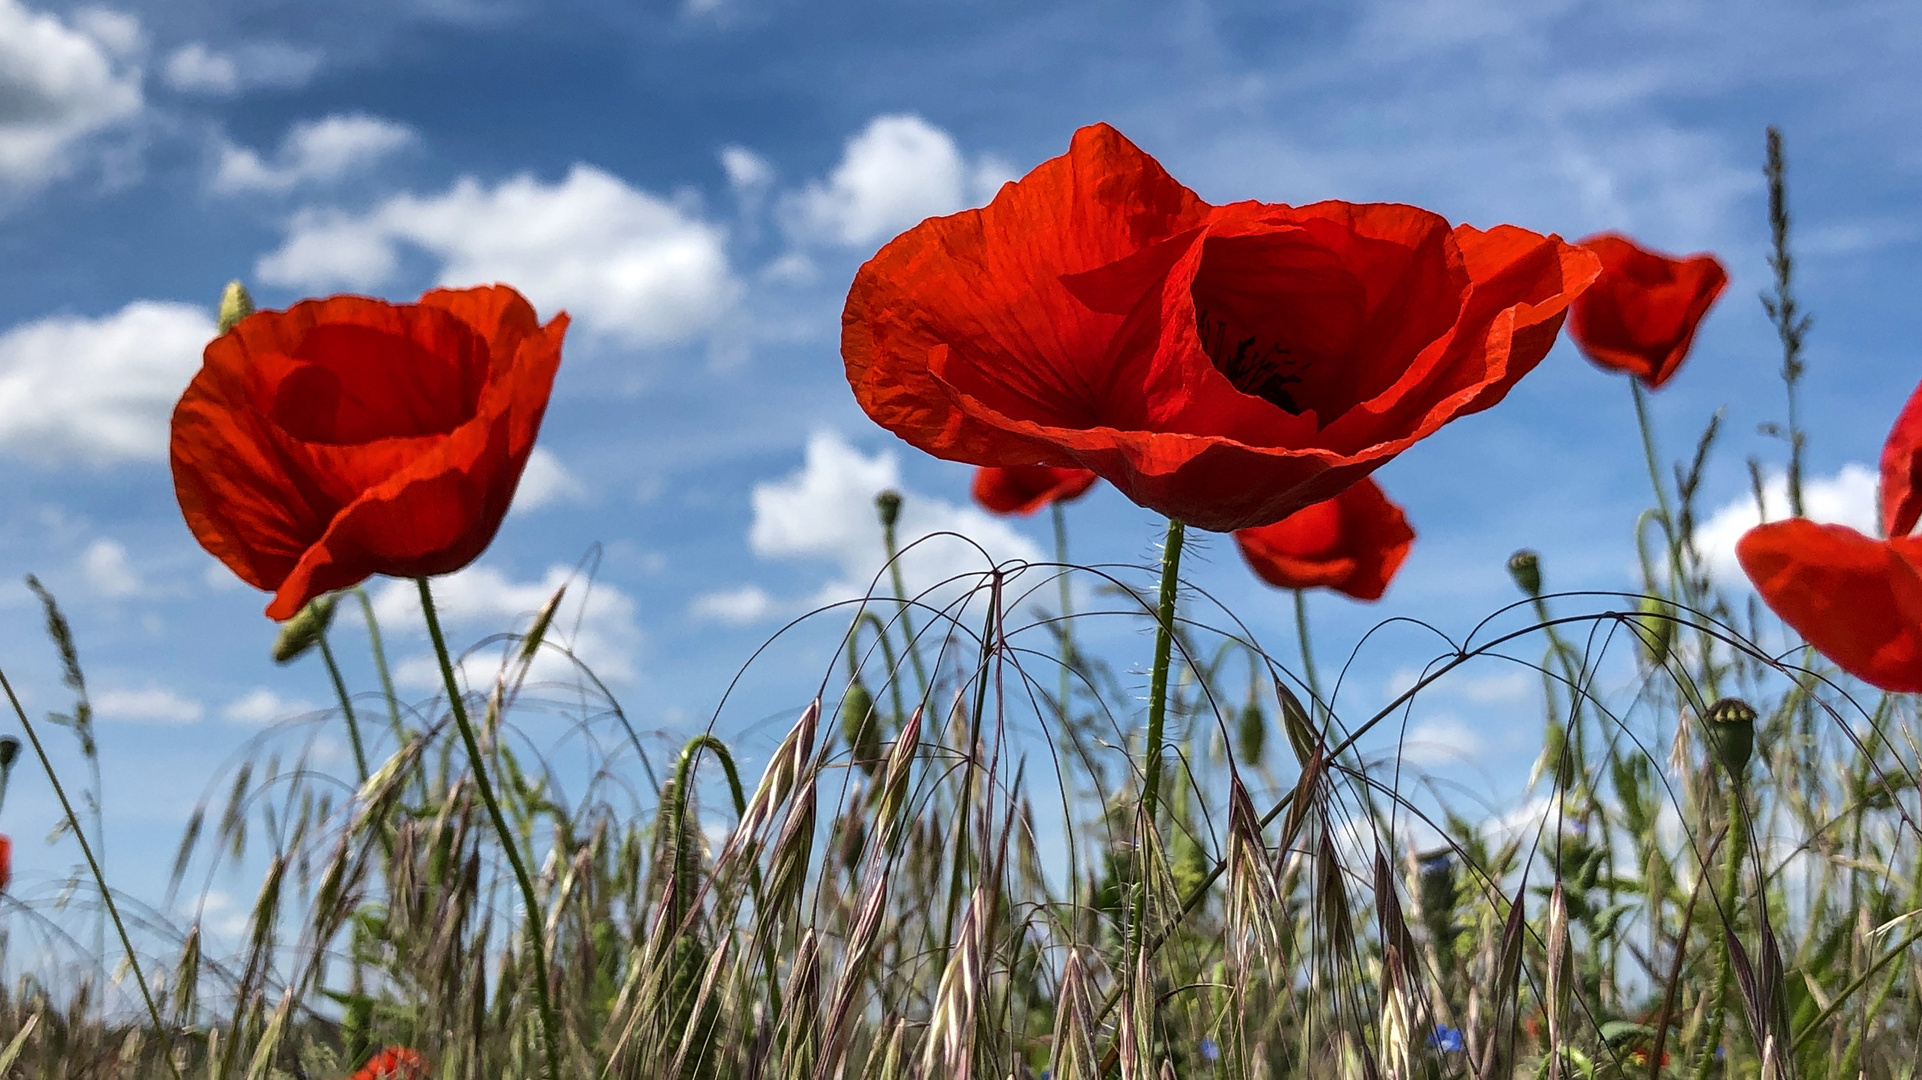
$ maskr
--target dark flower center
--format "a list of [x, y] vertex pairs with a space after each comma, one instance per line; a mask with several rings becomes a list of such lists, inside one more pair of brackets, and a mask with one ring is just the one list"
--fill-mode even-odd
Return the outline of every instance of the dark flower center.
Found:
[[1259, 333], [1243, 335], [1241, 328], [1230, 324], [1226, 319], [1213, 318], [1207, 309], [1197, 310], [1196, 327], [1203, 347], [1217, 368], [1238, 390], [1262, 398], [1294, 415], [1304, 411], [1295, 398], [1296, 388], [1302, 381], [1301, 360], [1293, 356], [1291, 350], [1278, 341], [1266, 340]]

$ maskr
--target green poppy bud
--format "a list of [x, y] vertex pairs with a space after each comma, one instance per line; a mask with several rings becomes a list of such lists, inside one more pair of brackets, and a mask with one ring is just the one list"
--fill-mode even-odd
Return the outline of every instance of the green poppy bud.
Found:
[[1739, 779], [1745, 776], [1754, 745], [1754, 723], [1758, 715], [1753, 707], [1740, 698], [1728, 697], [1719, 700], [1710, 706], [1705, 717], [1712, 747], [1724, 768], [1735, 778]]
[[292, 618], [282, 624], [271, 653], [273, 660], [278, 664], [288, 664], [313, 648], [331, 623], [337, 604], [337, 594], [325, 594], [311, 601]]
[[1539, 598], [1542, 590], [1542, 578], [1538, 553], [1529, 549], [1522, 549], [1515, 552], [1508, 561], [1507, 568], [1513, 580], [1523, 593], [1532, 598]]
[[1673, 641], [1675, 628], [1675, 608], [1666, 600], [1657, 596], [1644, 596], [1639, 603], [1640, 614], [1638, 620], [1642, 630], [1640, 637], [1651, 664], [1659, 668], [1667, 661]]
[[225, 335], [240, 321], [253, 313], [256, 309], [248, 291], [240, 280], [233, 280], [226, 285], [219, 303], [217, 318], [217, 330], [220, 335]]
[[860, 679], [855, 678], [842, 700], [840, 716], [844, 738], [853, 755], [854, 763], [871, 777], [882, 764], [881, 741], [878, 718], [874, 714], [873, 697]]
[[0, 737], [0, 770], [6, 770], [12, 767], [19, 753], [21, 745], [18, 739], [11, 736]]
[[898, 520], [903, 497], [896, 491], [889, 489], [878, 493], [875, 498], [875, 502], [883, 528], [893, 529]]
[[1258, 764], [1262, 761], [1266, 737], [1266, 718], [1257, 701], [1251, 698], [1239, 715], [1237, 731], [1238, 757], [1245, 763]]

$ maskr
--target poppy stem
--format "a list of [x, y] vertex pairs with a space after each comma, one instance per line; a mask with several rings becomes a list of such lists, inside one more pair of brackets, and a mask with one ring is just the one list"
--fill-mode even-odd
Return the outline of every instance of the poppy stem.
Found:
[[1302, 656], [1304, 680], [1319, 713], [1322, 700], [1312, 649], [1305, 593], [1304, 589], [1294, 589], [1294, 608], [1300, 648]]
[[1059, 707], [1063, 725], [1071, 722], [1070, 698], [1072, 690], [1075, 655], [1071, 627], [1072, 601], [1068, 557], [1068, 541], [1065, 514], [1061, 502], [1057, 500], [1050, 504], [1054, 535], [1060, 603], [1060, 631], [1059, 635], [1060, 673]]
[[520, 889], [527, 914], [527, 942], [533, 961], [536, 998], [542, 1026], [548, 1076], [553, 1080], [561, 1079], [557, 1025], [548, 989], [549, 973], [544, 950], [544, 921], [533, 884], [515, 838], [500, 808], [456, 678], [434, 604], [427, 578], [416, 579], [424, 617], [435, 650], [453, 716], [470, 760], [476, 787], [486, 807]]
[[0, 672], [0, 685], [38, 756], [98, 887], [103, 904], [118, 933], [130, 968], [157, 1035], [164, 1040], [166, 1051], [163, 1055], [175, 1080], [182, 1080], [182, 1071], [172, 1052], [172, 1032], [164, 1023], [118, 908], [110, 892], [101, 866], [40, 739], [4, 672]]
[[1185, 527], [1181, 521], [1170, 518], [1164, 546], [1157, 615], [1157, 626], [1153, 666], [1151, 673], [1143, 805], [1146, 819], [1153, 828], [1156, 817], [1163, 749], [1163, 737], [1177, 598], [1179, 565], [1185, 538]]
[[342, 708], [359, 781], [364, 784], [370, 775], [361, 734], [348, 690], [336, 659], [327, 640], [325, 627], [316, 634], [316, 642], [332, 684]]

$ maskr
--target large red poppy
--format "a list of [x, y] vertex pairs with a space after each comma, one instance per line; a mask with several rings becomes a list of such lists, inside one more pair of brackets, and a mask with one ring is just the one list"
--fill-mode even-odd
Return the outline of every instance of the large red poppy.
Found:
[[533, 447], [559, 362], [566, 315], [541, 326], [528, 302], [511, 287], [429, 291], [417, 304], [392, 304], [358, 296], [340, 296], [252, 314], [207, 347], [202, 365], [174, 411], [171, 453], [176, 492], [188, 525], [200, 543], [248, 583], [276, 593], [266, 613], [277, 620], [292, 617], [311, 599], [378, 574], [411, 577], [449, 573], [471, 562], [492, 541]]
[[1893, 425], [1880, 457], [1880, 512], [1884, 536], [1891, 537], [1906, 536], [1913, 531], [1922, 513], [1922, 385], [1917, 385]]
[[1568, 319], [1569, 334], [1593, 364], [1633, 376], [1652, 389], [1659, 388], [1677, 372], [1688, 352], [1700, 322], [1727, 285], [1727, 272], [1715, 257], [1706, 253], [1677, 258], [1644, 249], [1625, 236], [1603, 232], [1579, 242], [1601, 260], [1602, 272], [1593, 285], [1574, 301]]
[[1737, 559], [1769, 607], [1810, 644], [1845, 671], [1884, 690], [1922, 693], [1922, 538], [1873, 539], [1843, 525], [1817, 523], [1798, 518], [1757, 526], [1737, 541]]
[[1084, 469], [1041, 466], [1021, 466], [993, 467], [977, 468], [972, 484], [972, 495], [976, 502], [989, 511], [1005, 515], [1029, 515], [1050, 504], [1071, 501], [1086, 493], [1099, 478], [1092, 472]]
[[1097, 125], [1077, 131], [1069, 151], [1004, 188], [987, 207], [925, 222], [890, 242], [857, 273], [843, 315], [842, 351], [850, 384], [869, 417], [925, 452], [978, 465], [1045, 465], [1090, 468], [1136, 502], [1194, 526], [1222, 531], [1269, 523], [1335, 494], [1450, 420], [1494, 405], [1549, 350], [1570, 301], [1600, 270], [1595, 257], [1561, 240], [1508, 226], [1479, 231], [1411, 206], [1325, 202], [1301, 207], [1247, 202], [1218, 207], [1204, 203], [1111, 127]]
[[1298, 589], [1325, 587], [1365, 601], [1379, 600], [1408, 553], [1416, 536], [1401, 508], [1389, 500], [1375, 481], [1365, 478], [1328, 500], [1307, 507], [1272, 525], [1236, 530], [1234, 538], [1250, 568], [1265, 581], [1276, 587]]

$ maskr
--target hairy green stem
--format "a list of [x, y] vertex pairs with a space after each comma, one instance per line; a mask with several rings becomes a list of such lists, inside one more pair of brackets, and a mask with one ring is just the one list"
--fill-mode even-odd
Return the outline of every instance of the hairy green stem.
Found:
[[531, 879], [514, 834], [506, 820], [495, 795], [484, 757], [465, 708], [464, 698], [454, 672], [451, 658], [436, 612], [427, 578], [416, 579], [423, 612], [448, 696], [450, 708], [471, 763], [477, 790], [488, 812], [522, 894], [527, 914], [527, 939], [533, 963], [536, 997], [541, 1023], [549, 1080], [561, 1080], [559, 1031], [548, 988], [549, 971], [545, 956], [544, 921]]
[[1165, 715], [1174, 630], [1180, 559], [1185, 539], [1185, 527], [1181, 521], [1170, 518], [1164, 546], [1157, 613], [1157, 626], [1149, 692], [1145, 778], [1142, 797], [1143, 811], [1152, 829], [1156, 818], [1162, 762]]
[[80, 825], [77, 815], [34, 728], [4, 672], [0, 670], [0, 685], [34, 748], [92, 873], [106, 910], [119, 936], [132, 973], [157, 1034], [169, 1047], [163, 1055], [175, 1080], [181, 1080], [182, 1075], [171, 1051], [172, 1035], [163, 1021], [121, 915], [108, 887], [102, 868]]
[[324, 627], [316, 636], [316, 642], [344, 715], [359, 782], [364, 784], [370, 775], [361, 734], [348, 690], [336, 659], [327, 639]]

